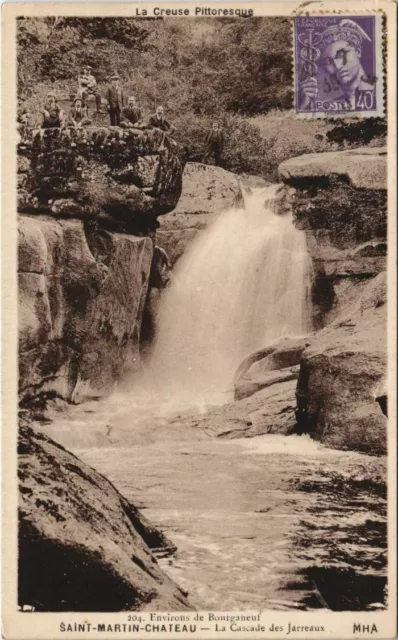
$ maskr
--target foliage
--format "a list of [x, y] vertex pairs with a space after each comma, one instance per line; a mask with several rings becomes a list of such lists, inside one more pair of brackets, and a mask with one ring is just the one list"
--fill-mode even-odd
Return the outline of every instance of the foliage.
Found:
[[60, 96], [67, 97], [77, 89], [77, 77], [82, 66], [89, 64], [93, 67], [100, 91], [104, 97], [110, 74], [118, 70], [126, 96], [134, 93], [147, 117], [160, 104], [164, 105], [168, 116], [177, 127], [176, 137], [190, 160], [200, 160], [204, 152], [204, 140], [212, 122], [216, 119], [223, 125], [226, 140], [223, 155], [225, 167], [233, 171], [257, 174], [275, 180], [278, 164], [286, 158], [304, 153], [383, 143], [385, 138], [385, 121], [339, 122], [295, 120], [292, 108], [292, 80], [290, 40], [290, 18], [205, 18], [187, 19], [97, 18], [63, 17], [59, 18], [19, 18], [18, 23], [18, 81], [20, 102], [24, 102], [36, 126], [40, 123], [40, 112], [46, 92], [51, 88]]
[[291, 98], [290, 85], [289, 24], [287, 19], [278, 18], [272, 19], [205, 20], [62, 17], [42, 20], [21, 18], [18, 22], [19, 65], [22, 69], [29, 63], [34, 75], [24, 74], [26, 87], [21, 87], [21, 93], [25, 93], [31, 80], [74, 80], [83, 64], [92, 64], [98, 81], [103, 82], [116, 69], [125, 81], [144, 76], [149, 86], [155, 83], [167, 102], [173, 98], [173, 90], [177, 85], [189, 99], [189, 107], [195, 113], [211, 113], [223, 109], [234, 112], [263, 112], [274, 106], [290, 106]]
[[[277, 169], [279, 164], [290, 157], [312, 152], [329, 150], [333, 148], [325, 136], [331, 126], [320, 120], [313, 122], [293, 120], [293, 113], [275, 110], [263, 116], [248, 118], [241, 115], [224, 112], [219, 120], [224, 131], [225, 141], [223, 152], [223, 164], [226, 169], [236, 172], [263, 176], [269, 180], [277, 180]], [[193, 118], [187, 113], [173, 119], [177, 129], [176, 138], [185, 149], [186, 158], [191, 161], [200, 161], [204, 152], [204, 141], [214, 119], [206, 115]]]

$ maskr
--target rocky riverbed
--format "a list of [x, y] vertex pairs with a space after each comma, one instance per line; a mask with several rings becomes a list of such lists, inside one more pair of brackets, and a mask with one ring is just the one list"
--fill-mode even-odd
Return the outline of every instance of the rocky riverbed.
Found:
[[[280, 167], [282, 207], [291, 211], [294, 224], [305, 233], [313, 268], [311, 278], [312, 330], [297, 341], [260, 345], [259, 351], [248, 352], [226, 394], [213, 406], [193, 406], [177, 392], [180, 404], [176, 407], [169, 389], [162, 400], [151, 395], [157, 380], [173, 381], [159, 365], [138, 384], [129, 382], [143, 368], [141, 356], [150, 351], [159, 303], [168, 272], [219, 212], [241, 201], [238, 176], [218, 168], [195, 164], [183, 167], [171, 144], [164, 150], [155, 135], [144, 139], [139, 131], [124, 139], [96, 130], [89, 141], [72, 138], [74, 164], [52, 164], [59, 138], [36, 137], [31, 164], [22, 152], [20, 159], [19, 326], [21, 415], [36, 428], [20, 451], [22, 542], [27, 542], [26, 565], [41, 566], [36, 550], [31, 548], [31, 527], [43, 537], [43, 548], [57, 538], [46, 572], [20, 568], [22, 602], [42, 610], [58, 610], [65, 605], [80, 610], [104, 605], [95, 593], [87, 605], [86, 593], [75, 595], [80, 571], [58, 585], [60, 592], [42, 588], [54, 601], [41, 601], [36, 578], [52, 580], [52, 570], [61, 559], [68, 568], [82, 544], [93, 571], [91, 580], [105, 600], [115, 584], [123, 587], [110, 609], [190, 607], [213, 609], [301, 609], [360, 610], [384, 608], [386, 593], [386, 502], [385, 487], [387, 439], [386, 345], [385, 224], [385, 151], [361, 149], [354, 154], [321, 154], [298, 157]], [[135, 507], [139, 507], [167, 538], [157, 567], [152, 533], [149, 541]], [[106, 166], [109, 159], [123, 161], [126, 145], [132, 158], [127, 174]], [[83, 503], [100, 538], [96, 543], [80, 510]], [[81, 461], [41, 436], [40, 431], [76, 454]], [[103, 153], [102, 136], [108, 141], [112, 154]], [[155, 216], [171, 210], [178, 206], [158, 224]], [[128, 193], [128, 210], [118, 207]], [[67, 200], [62, 186], [76, 194]], [[84, 202], [74, 201], [83, 192]]]
[[164, 571], [188, 593], [191, 606], [206, 609], [302, 609], [361, 610], [383, 606], [386, 582], [386, 504], [384, 478], [385, 460], [356, 453], [331, 450], [305, 436], [264, 435], [251, 438], [227, 440], [195, 427], [194, 411], [135, 404], [133, 396], [119, 395], [105, 401], [87, 403], [54, 417], [53, 422], [41, 428], [107, 477], [125, 497], [144, 511], [145, 515], [171, 539], [178, 549], [176, 555], [159, 560]]

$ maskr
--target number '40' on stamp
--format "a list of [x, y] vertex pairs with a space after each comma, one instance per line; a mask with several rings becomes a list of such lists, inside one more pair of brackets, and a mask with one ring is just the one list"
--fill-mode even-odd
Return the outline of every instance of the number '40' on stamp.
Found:
[[313, 116], [317, 117], [346, 116], [369, 117], [384, 116], [382, 19], [382, 15], [347, 15], [337, 14], [332, 16], [320, 15], [298, 16], [294, 18], [295, 109], [298, 116], [304, 117]]

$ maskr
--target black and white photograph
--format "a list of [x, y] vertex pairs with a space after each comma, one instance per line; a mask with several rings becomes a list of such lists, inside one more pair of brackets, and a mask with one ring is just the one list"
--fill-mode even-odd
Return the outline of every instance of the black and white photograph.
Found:
[[[366, 3], [365, 17], [347, 3], [304, 14], [297, 3], [280, 2], [280, 12], [241, 3], [131, 5], [104, 15], [87, 5], [73, 13], [73, 5], [48, 5], [35, 13], [31, 5], [21, 5], [12, 21], [15, 39], [15, 113], [5, 121], [15, 137], [15, 197], [3, 212], [16, 231], [3, 237], [3, 286], [16, 282], [15, 342], [3, 331], [4, 353], [17, 353], [15, 427], [3, 424], [15, 444], [3, 452], [15, 466], [15, 555], [15, 590], [2, 585], [19, 621], [36, 638], [251, 638], [394, 637], [395, 583], [391, 576], [391, 535], [388, 471], [394, 474], [390, 435], [395, 427], [394, 342], [387, 342], [394, 325], [395, 284], [390, 282], [395, 222], [388, 221], [396, 188], [389, 185], [396, 161], [389, 113], [396, 94], [389, 92], [389, 50], [396, 27], [394, 2]], [[41, 613], [58, 614], [51, 631], [36, 636]], [[13, 624], [5, 618], [5, 638], [20, 638]], [[341, 636], [335, 628], [348, 612], [352, 614]], [[5, 250], [17, 256], [15, 265], [6, 262]]]

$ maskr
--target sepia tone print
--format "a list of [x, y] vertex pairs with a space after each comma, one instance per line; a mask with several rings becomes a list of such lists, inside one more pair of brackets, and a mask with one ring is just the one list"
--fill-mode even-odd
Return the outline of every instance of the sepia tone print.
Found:
[[[16, 611], [33, 619], [41, 613], [63, 613], [53, 635], [78, 632], [67, 615], [74, 612], [168, 612], [169, 619], [154, 616], [124, 632], [201, 634], [195, 611], [236, 612], [237, 617], [215, 613], [207, 626], [225, 637], [301, 633], [295, 614], [313, 616], [312, 638], [329, 632], [317, 614], [338, 612], [380, 615], [389, 607], [387, 516], [388, 393], [387, 388], [387, 123], [382, 100], [372, 117], [361, 117], [357, 92], [372, 90], [383, 56], [368, 33], [387, 28], [379, 16], [357, 17], [348, 10], [311, 29], [310, 18], [284, 15], [211, 17], [19, 16], [16, 20], [17, 73], [18, 343], [18, 578]], [[307, 47], [309, 29], [313, 43], [329, 56], [321, 77], [302, 68], [294, 38]], [[336, 97], [355, 98], [357, 117], [343, 111], [332, 119], [324, 104], [327, 71]], [[331, 69], [331, 55], [362, 68], [366, 76], [348, 97], [347, 73]], [[263, 611], [282, 615], [282, 631], [261, 624]], [[344, 38], [349, 52], [333, 51]], [[300, 109], [314, 118], [297, 118]]]

